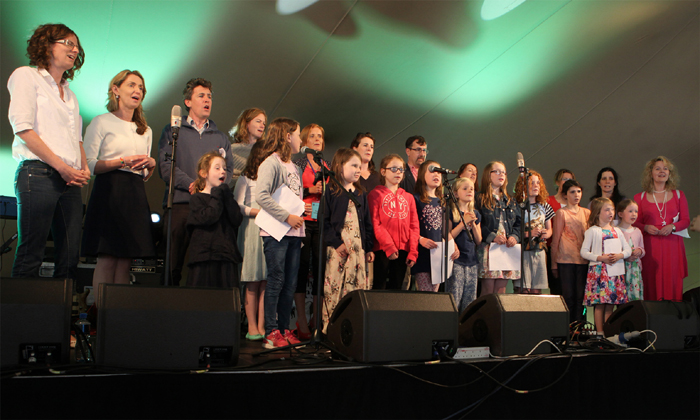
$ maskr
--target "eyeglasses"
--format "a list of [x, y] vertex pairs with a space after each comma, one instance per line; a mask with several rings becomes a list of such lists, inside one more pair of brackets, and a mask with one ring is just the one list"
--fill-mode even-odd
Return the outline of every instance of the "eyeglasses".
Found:
[[506, 171], [498, 170], [494, 170], [490, 171], [490, 173], [494, 173], [498, 175], [506, 175]]
[[402, 173], [406, 170], [402, 167], [388, 167], [383, 169], [389, 170], [394, 173]]
[[418, 153], [425, 153], [427, 156], [428, 152], [428, 149], [426, 148], [412, 148], [408, 150], [410, 150], [414, 151]]
[[72, 49], [77, 48], [78, 48], [79, 51], [81, 49], [78, 45], [73, 42], [69, 40], [63, 39], [65, 40], [59, 40], [54, 42], [63, 44], [72, 50]]

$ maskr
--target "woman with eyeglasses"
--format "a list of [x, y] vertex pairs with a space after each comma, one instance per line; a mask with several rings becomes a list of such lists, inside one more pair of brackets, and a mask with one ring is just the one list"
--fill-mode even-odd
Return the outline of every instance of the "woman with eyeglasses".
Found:
[[360, 178], [360, 183], [369, 194], [380, 182], [379, 174], [375, 169], [375, 165], [373, 161], [373, 157], [375, 144], [375, 140], [371, 133], [367, 132], [365, 133], [358, 133], [351, 143], [350, 147], [359, 153], [361, 157], [362, 170]]
[[418, 243], [420, 235], [420, 227], [414, 197], [398, 186], [404, 175], [404, 161], [398, 154], [391, 154], [384, 157], [380, 164], [380, 185], [370, 192], [368, 198], [375, 238], [373, 250], [375, 257], [374, 266], [373, 289], [389, 289], [400, 290], [408, 267], [412, 267], [416, 262], [418, 255]]
[[82, 219], [82, 200], [80, 188], [88, 184], [90, 173], [82, 143], [82, 122], [78, 102], [68, 83], [83, 65], [85, 56], [77, 36], [71, 29], [62, 24], [46, 24], [38, 27], [28, 41], [27, 52], [30, 66], [17, 68], [9, 78], [8, 87], [10, 95], [9, 120], [15, 135], [12, 147], [13, 156], [19, 164], [15, 176], [15, 193], [18, 200], [18, 225], [19, 241], [12, 270], [12, 277], [38, 277], [49, 230], [53, 235], [55, 254], [55, 266], [53, 276], [59, 278], [76, 278]]

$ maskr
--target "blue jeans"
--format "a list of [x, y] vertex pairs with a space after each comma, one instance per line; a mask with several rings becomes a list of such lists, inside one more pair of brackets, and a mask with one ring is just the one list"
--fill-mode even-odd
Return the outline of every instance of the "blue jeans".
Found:
[[289, 326], [294, 293], [296, 288], [297, 278], [300, 260], [301, 244], [302, 237], [285, 236], [279, 242], [272, 237], [265, 236], [263, 240], [264, 252], [268, 273], [264, 299], [265, 335], [269, 335], [274, 330], [278, 328], [282, 334]]
[[25, 160], [18, 166], [15, 177], [15, 192], [18, 202], [18, 229], [19, 237], [11, 277], [38, 277], [43, 258], [48, 235], [51, 230], [54, 243], [55, 255], [54, 278], [76, 278], [79, 259], [83, 206], [80, 187], [67, 185], [58, 172], [50, 166], [38, 160]]

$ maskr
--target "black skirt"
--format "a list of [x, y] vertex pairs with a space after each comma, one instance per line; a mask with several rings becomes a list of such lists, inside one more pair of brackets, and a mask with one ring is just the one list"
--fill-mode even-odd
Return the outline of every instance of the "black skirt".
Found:
[[89, 201], [85, 218], [81, 252], [83, 256], [97, 256], [102, 253], [119, 258], [141, 258], [154, 257], [156, 253], [151, 232], [152, 226], [150, 215], [150, 210], [145, 191], [144, 181], [140, 175], [120, 170], [116, 170], [96, 175], [91, 196]]

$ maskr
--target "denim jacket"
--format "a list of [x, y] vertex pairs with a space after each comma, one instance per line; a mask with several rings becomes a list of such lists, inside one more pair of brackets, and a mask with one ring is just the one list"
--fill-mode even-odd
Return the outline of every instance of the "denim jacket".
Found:
[[504, 215], [504, 225], [506, 232], [506, 237], [514, 237], [519, 243], [520, 239], [520, 234], [521, 218], [519, 209], [513, 197], [507, 202], [503, 196], [495, 205], [492, 210], [482, 206], [480, 195], [476, 199], [475, 208], [480, 212], [482, 217], [481, 221], [482, 241], [487, 244], [492, 243], [496, 236], [499, 225], [499, 219], [502, 212]]

